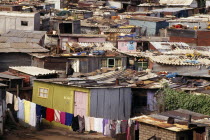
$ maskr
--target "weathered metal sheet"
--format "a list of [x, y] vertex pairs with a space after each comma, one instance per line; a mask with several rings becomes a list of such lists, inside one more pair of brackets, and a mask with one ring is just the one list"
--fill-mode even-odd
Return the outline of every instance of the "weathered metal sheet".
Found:
[[179, 29], [168, 29], [168, 32], [169, 36], [173, 36], [184, 37], [193, 38], [197, 38], [197, 31], [193, 30], [189, 30]]

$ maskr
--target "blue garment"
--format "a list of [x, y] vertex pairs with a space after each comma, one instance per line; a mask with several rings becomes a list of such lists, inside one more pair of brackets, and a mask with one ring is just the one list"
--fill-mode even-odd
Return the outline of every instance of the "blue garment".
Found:
[[18, 111], [17, 115], [18, 119], [24, 121], [24, 100], [21, 100], [18, 96], [18, 103], [19, 101], [18, 107]]
[[36, 116], [42, 117], [41, 116], [41, 107], [43, 107], [37, 104], [36, 107]]
[[41, 106], [41, 112], [42, 118], [46, 118], [46, 107]]
[[65, 119], [66, 117], [65, 121], [65, 125], [71, 126], [70, 125], [72, 124], [72, 120], [74, 115], [69, 113], [65, 113]]
[[177, 73], [172, 73], [165, 76], [168, 78], [172, 78], [177, 76], [179, 74]]

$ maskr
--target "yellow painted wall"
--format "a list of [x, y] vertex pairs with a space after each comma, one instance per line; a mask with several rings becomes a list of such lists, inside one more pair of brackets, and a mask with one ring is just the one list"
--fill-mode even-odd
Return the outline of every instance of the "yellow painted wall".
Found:
[[[52, 83], [48, 83], [39, 81], [34, 81], [33, 94], [32, 102], [50, 108], [65, 112], [72, 113], [73, 115], [74, 111], [74, 92], [77, 91], [86, 92], [88, 93], [88, 97], [87, 116], [89, 116], [90, 112], [90, 90], [85, 88], [76, 87], [65, 85], [61, 85]], [[38, 96], [38, 88], [40, 87], [45, 88], [49, 88], [48, 98], [47, 99], [39, 97]]]

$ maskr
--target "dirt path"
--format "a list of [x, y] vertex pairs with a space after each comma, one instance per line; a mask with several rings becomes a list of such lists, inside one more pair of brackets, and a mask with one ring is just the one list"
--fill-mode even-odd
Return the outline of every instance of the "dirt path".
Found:
[[113, 140], [112, 138], [106, 137], [101, 134], [95, 133], [90, 134], [88, 133], [79, 133], [66, 130], [67, 129], [55, 128], [46, 129], [39, 131], [34, 131], [23, 128], [21, 129], [19, 129], [6, 132], [6, 134], [1, 138], [0, 139], [5, 140]]

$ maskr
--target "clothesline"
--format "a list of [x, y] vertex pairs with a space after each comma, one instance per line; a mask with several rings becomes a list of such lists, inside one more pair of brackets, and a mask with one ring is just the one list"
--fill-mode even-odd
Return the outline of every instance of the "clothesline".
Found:
[[[136, 122], [136, 129], [138, 129], [137, 122], [131, 121], [130, 119], [128, 120], [111, 120], [102, 118], [98, 118], [87, 116], [80, 116], [76, 114], [72, 114], [67, 112], [63, 112], [58, 110], [45, 107], [26, 100], [25, 99], [21, 100], [19, 97], [17, 98], [18, 110], [17, 115], [18, 119], [30, 125], [31, 126], [35, 127], [43, 120], [41, 119], [45, 119], [50, 122], [54, 121], [58, 123], [60, 123], [67, 126], [71, 126], [74, 132], [75, 131], [81, 132], [88, 131], [95, 131], [101, 133], [103, 133], [103, 135], [108, 136], [114, 137], [118, 134], [122, 133], [126, 133], [127, 135], [127, 139], [129, 140], [131, 124], [135, 124]], [[12, 96], [8, 94], [8, 100]], [[10, 101], [6, 103], [12, 103], [10, 99]]]

